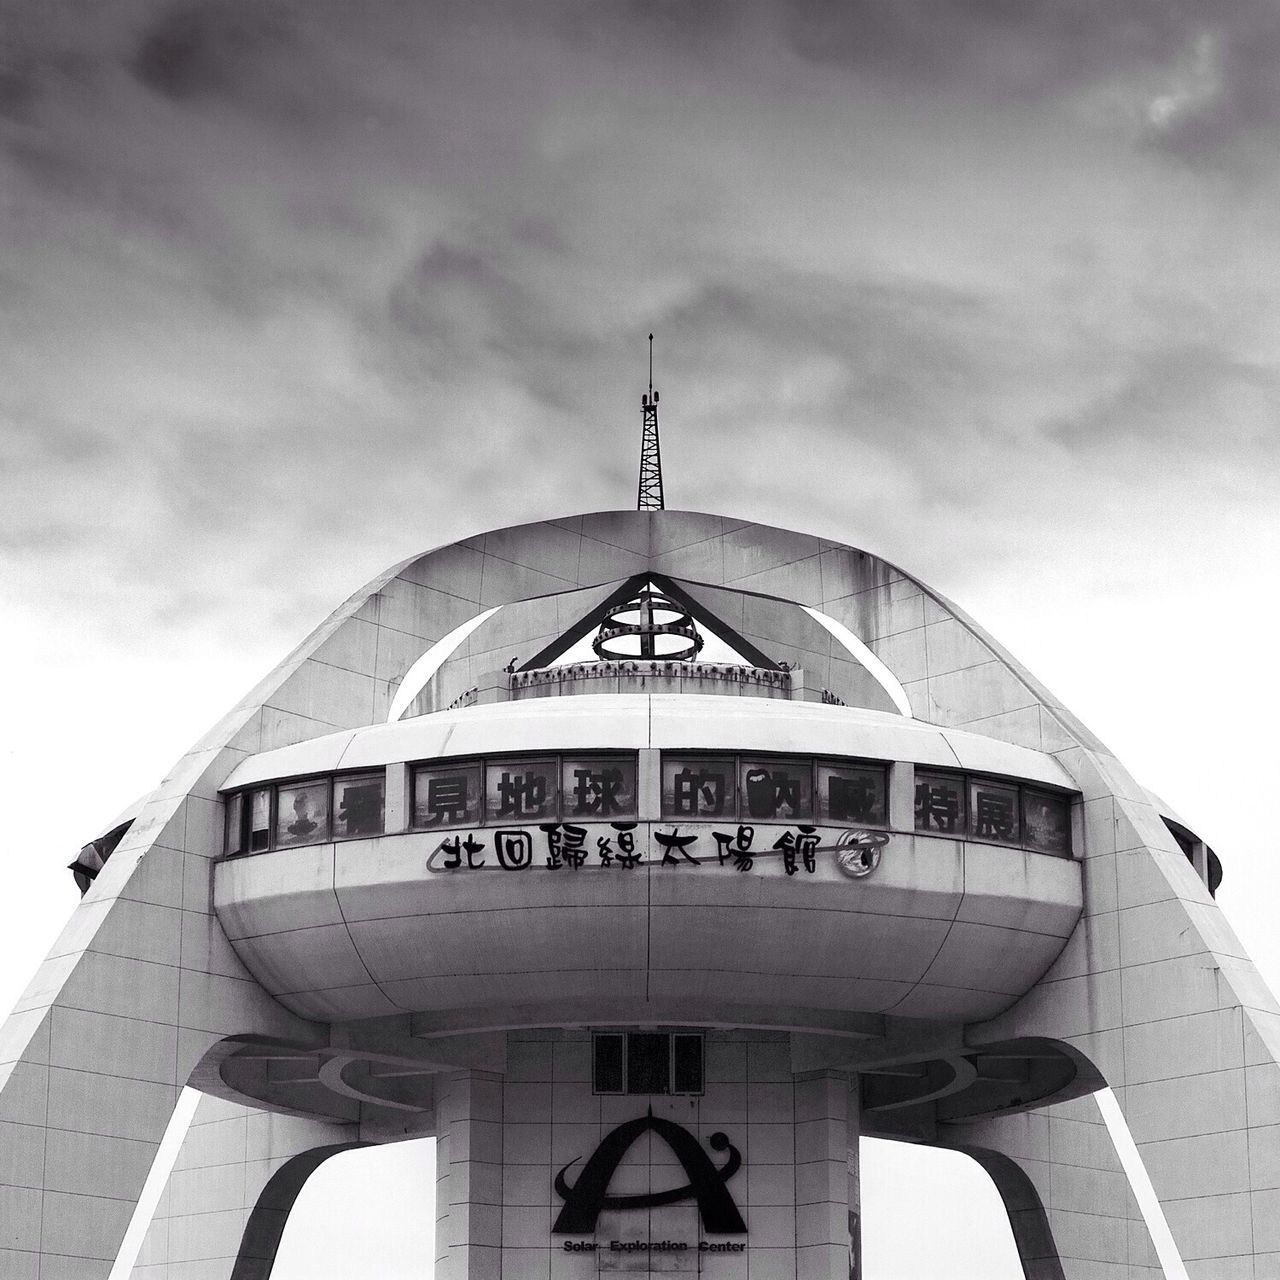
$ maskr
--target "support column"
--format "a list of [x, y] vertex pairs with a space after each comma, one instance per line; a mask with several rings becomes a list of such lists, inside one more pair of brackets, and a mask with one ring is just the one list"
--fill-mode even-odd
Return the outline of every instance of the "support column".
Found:
[[1141, 789], [1112, 758], [1074, 748], [1058, 753], [1083, 791], [1085, 913], [1058, 960], [1035, 986], [1004, 1014], [966, 1032], [969, 1045], [1038, 1036], [1063, 1041], [1086, 1057], [1115, 1094], [1191, 1280], [1248, 1280], [1280, 1270], [1280, 1005], [1263, 982], [1226, 920]]
[[503, 1125], [501, 1077], [488, 1073], [465, 1071], [442, 1080], [437, 1097], [437, 1209], [436, 1280], [499, 1280], [501, 1270]]
[[795, 1179], [797, 1280], [847, 1280], [854, 1247], [851, 1227], [857, 1212], [857, 1161], [858, 1101], [845, 1074], [824, 1073], [795, 1080]]
[[856, 1075], [849, 1079], [847, 1105], [847, 1200], [849, 1243], [849, 1280], [862, 1280], [861, 1202], [860, 1185], [860, 1147], [861, 1125], [860, 1084]]
[[1104, 1272], [1132, 1280], [1161, 1280], [1163, 1273], [1144, 1220], [1093, 1095], [1032, 1111], [971, 1122], [939, 1125], [938, 1143], [972, 1156], [989, 1173], [1004, 1203], [1027, 1280], [1090, 1280]]
[[[240, 1280], [269, 1276], [285, 1220], [307, 1176], [329, 1155], [357, 1145], [357, 1126], [272, 1114], [205, 1094], [199, 1104], [131, 1273], [131, 1280], [166, 1280], [177, 1273], [206, 1280]], [[270, 1192], [272, 1181], [287, 1165], [310, 1152], [325, 1153], [308, 1168], [294, 1164], [291, 1188], [278, 1182]]]
[[0, 1161], [0, 1276], [29, 1280], [107, 1280], [180, 1092], [208, 1051], [229, 1035], [253, 1034], [305, 1041], [315, 1029], [273, 1001], [239, 963], [212, 912], [209, 857], [182, 848], [198, 829], [208, 850], [223, 819], [213, 801], [189, 795], [174, 806], [157, 800], [144, 809], [79, 906], [0, 1032], [0, 1148], [9, 1158]]

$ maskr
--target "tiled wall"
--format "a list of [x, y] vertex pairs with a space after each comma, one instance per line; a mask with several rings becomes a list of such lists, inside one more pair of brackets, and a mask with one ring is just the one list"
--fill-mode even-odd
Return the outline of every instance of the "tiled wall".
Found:
[[[590, 1033], [549, 1030], [510, 1033], [506, 1076], [459, 1076], [441, 1108], [438, 1202], [438, 1276], [485, 1280], [582, 1280], [599, 1275], [701, 1274], [719, 1280], [844, 1280], [848, 1273], [848, 1081], [839, 1077], [793, 1078], [786, 1032], [707, 1032], [704, 1093], [700, 1096], [624, 1096], [592, 1094]], [[695, 1136], [718, 1169], [727, 1157], [707, 1144], [712, 1133], [723, 1132], [742, 1155], [742, 1167], [726, 1184], [749, 1229], [746, 1237], [710, 1236], [702, 1230], [695, 1202], [602, 1213], [594, 1236], [552, 1236], [551, 1228], [564, 1203], [553, 1187], [557, 1172], [576, 1159], [566, 1178], [572, 1183], [601, 1140], [618, 1125], [644, 1115], [651, 1106], [654, 1115], [674, 1120]], [[687, 1174], [663, 1138], [651, 1132], [641, 1135], [625, 1155], [608, 1187], [611, 1195], [638, 1195], [685, 1185]], [[609, 1248], [612, 1241], [687, 1241], [686, 1251], [623, 1252]], [[746, 1244], [743, 1252], [701, 1252], [698, 1240]], [[597, 1250], [566, 1250], [565, 1240], [595, 1242]]]

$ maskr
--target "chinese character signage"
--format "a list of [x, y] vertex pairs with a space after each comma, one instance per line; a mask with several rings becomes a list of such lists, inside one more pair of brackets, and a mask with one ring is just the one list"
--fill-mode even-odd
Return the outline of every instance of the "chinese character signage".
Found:
[[1017, 841], [1019, 833], [1018, 791], [1015, 787], [975, 779], [969, 782], [970, 832], [976, 838], [1007, 842]]
[[882, 766], [838, 766], [819, 763], [817, 767], [818, 809], [817, 817], [820, 822], [885, 823], [887, 818], [886, 769]]
[[664, 753], [662, 761], [662, 811], [665, 817], [693, 819], [711, 819], [735, 814], [736, 802], [734, 758], [730, 757], [706, 757], [680, 758]]
[[633, 816], [636, 811], [636, 756], [564, 757], [562, 764], [562, 789], [565, 816], [575, 818], [594, 818], [605, 819], [616, 816]]
[[932, 774], [916, 770], [914, 810], [916, 830], [952, 835], [963, 835], [965, 826], [964, 791], [962, 777], [942, 774]]
[[544, 819], [555, 816], [558, 797], [558, 782], [555, 758], [539, 759], [515, 759], [489, 761], [485, 767], [486, 786], [485, 799], [487, 814], [497, 820]]
[[809, 761], [755, 760], [744, 758], [740, 760], [741, 793], [745, 798], [746, 816], [759, 820], [805, 819], [812, 817], [811, 770]]
[[461, 826], [479, 823], [481, 819], [481, 766], [476, 764], [423, 768], [415, 770], [414, 778], [413, 825], [420, 828]]
[[819, 828], [807, 823], [760, 826], [745, 824], [711, 825], [620, 821], [608, 823], [546, 822], [535, 826], [487, 827], [445, 833], [428, 858], [427, 870], [444, 872], [494, 870], [510, 872], [542, 870], [572, 873], [584, 871], [630, 872], [645, 864], [661, 871], [689, 874], [705, 869], [814, 877], [824, 867], [852, 874], [847, 864], [850, 847], [875, 846], [875, 861], [863, 863], [858, 875], [869, 874], [879, 862], [879, 849], [890, 840], [888, 833]]

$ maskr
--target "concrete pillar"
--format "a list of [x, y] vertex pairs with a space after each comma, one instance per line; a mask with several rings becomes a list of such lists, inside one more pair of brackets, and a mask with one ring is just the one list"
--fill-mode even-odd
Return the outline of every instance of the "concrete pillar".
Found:
[[[795, 1081], [795, 1158], [796, 1268], [797, 1280], [846, 1280], [850, 1274], [851, 1240], [851, 1214], [858, 1211], [850, 1196], [857, 1196], [857, 1101], [844, 1074], [822, 1073]], [[850, 1139], [850, 1115], [854, 1120], [852, 1145]]]
[[501, 1077], [487, 1073], [465, 1072], [451, 1075], [441, 1084], [437, 1099], [437, 1209], [436, 1280], [500, 1280], [502, 1247], [502, 1177], [503, 1141]]
[[849, 1280], [862, 1280], [860, 1160], [861, 1114], [859, 1081], [856, 1075], [849, 1080], [847, 1103], [847, 1203], [849, 1242]]

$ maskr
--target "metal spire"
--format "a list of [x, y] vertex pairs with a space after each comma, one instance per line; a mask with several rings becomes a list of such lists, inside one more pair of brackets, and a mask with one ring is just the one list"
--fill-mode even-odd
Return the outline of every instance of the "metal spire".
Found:
[[659, 396], [653, 387], [652, 367], [653, 353], [653, 333], [649, 334], [649, 392], [642, 396], [643, 428], [638, 494], [638, 510], [663, 510], [664, 506], [659, 441], [657, 411]]

